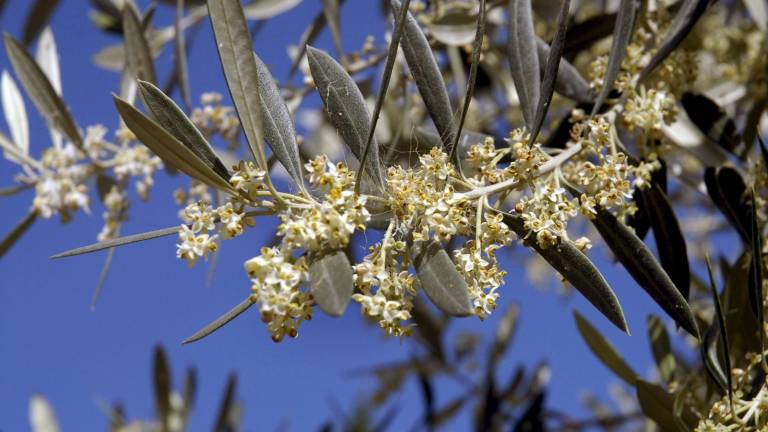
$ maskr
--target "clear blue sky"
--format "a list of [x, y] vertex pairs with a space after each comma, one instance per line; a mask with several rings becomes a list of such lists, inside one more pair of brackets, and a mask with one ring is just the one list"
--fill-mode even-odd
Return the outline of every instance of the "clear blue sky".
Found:
[[[91, 313], [88, 305], [105, 255], [98, 253], [53, 262], [46, 258], [56, 252], [93, 242], [101, 226], [101, 210], [97, 204], [91, 216], [79, 214], [71, 224], [62, 227], [57, 220], [39, 220], [0, 265], [0, 431], [28, 430], [27, 405], [30, 395], [41, 392], [52, 402], [64, 430], [103, 430], [108, 422], [97, 401], [123, 401], [130, 417], [150, 417], [153, 411], [150, 376], [152, 347], [159, 342], [167, 348], [177, 386], [187, 365], [195, 365], [200, 375], [198, 401], [192, 420], [193, 431], [210, 429], [227, 374], [235, 370], [239, 377], [238, 398], [244, 403], [245, 431], [272, 430], [282, 424], [293, 430], [312, 430], [333, 414], [328, 401], [336, 398], [346, 409], [373, 387], [371, 380], [350, 376], [350, 370], [410, 356], [414, 346], [382, 338], [378, 329], [365, 324], [354, 305], [343, 319], [331, 319], [320, 314], [302, 327], [299, 339], [273, 344], [255, 312], [246, 314], [206, 340], [184, 347], [179, 341], [241, 300], [250, 288], [241, 263], [257, 253], [263, 237], [271, 232], [274, 221], [258, 221], [260, 227], [243, 238], [225, 244], [213, 287], [205, 287], [206, 266], [189, 269], [176, 258], [173, 236], [119, 249], [97, 310]], [[571, 312], [578, 308], [598, 326], [639, 371], [646, 375], [651, 363], [645, 327], [647, 313], [662, 313], [599, 249], [592, 253], [622, 301], [633, 336], [622, 335], [578, 295], [563, 300], [552, 290], [542, 293], [526, 282], [521, 258], [529, 253], [518, 248], [507, 268], [509, 274], [502, 292], [502, 308], [513, 301], [523, 306], [518, 336], [498, 373], [504, 382], [515, 365], [548, 361], [553, 371], [548, 406], [584, 417], [578, 396], [588, 389], [604, 396], [609, 383], [619, 381], [594, 359], [578, 337]], [[89, 58], [116, 38], [99, 33], [89, 22], [84, 0], [63, 0], [52, 22], [60, 53], [65, 98], [81, 127], [102, 122], [112, 130], [117, 119], [110, 95], [117, 87], [118, 75], [97, 69]], [[296, 41], [321, 4], [317, 0], [305, 0], [299, 7], [269, 22], [254, 42], [256, 50], [281, 78], [290, 64], [284, 47]], [[133, 233], [176, 224], [176, 208], [170, 192], [185, 182], [160, 174], [150, 204], [135, 202], [124, 232]], [[207, 21], [194, 43], [190, 59], [191, 84], [195, 99], [206, 90], [226, 92]], [[359, 48], [369, 32], [381, 42], [384, 29], [376, 1], [348, 1], [341, 12], [346, 50]], [[31, 205], [31, 192], [0, 200], [0, 232], [6, 233]], [[409, 383], [399, 400], [400, 411], [395, 426], [410, 427], [422, 402], [415, 383]], [[11, 0], [0, 22], [3, 30], [18, 37], [29, 1]], [[50, 141], [42, 120], [26, 98], [31, 123], [32, 151], [36, 156]], [[454, 322], [452, 329], [474, 329], [490, 337], [501, 313], [481, 324], [473, 318]], [[0, 160], [0, 186], [11, 186], [16, 167]], [[172, 8], [160, 5], [155, 22], [165, 25], [172, 22]], [[172, 57], [164, 54], [157, 64], [164, 78]], [[332, 52], [330, 38], [325, 34], [317, 44]], [[0, 68], [10, 68], [5, 52], [0, 55]], [[452, 393], [438, 393], [438, 404], [446, 401]], [[465, 429], [469, 417], [464, 416], [455, 427]]]

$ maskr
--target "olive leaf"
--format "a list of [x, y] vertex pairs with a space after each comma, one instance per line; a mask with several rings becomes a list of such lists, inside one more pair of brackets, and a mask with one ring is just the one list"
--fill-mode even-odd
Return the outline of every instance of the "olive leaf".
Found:
[[568, 16], [570, 8], [570, 0], [562, 0], [560, 11], [557, 18], [553, 39], [550, 45], [550, 52], [548, 56], [541, 83], [541, 89], [539, 93], [539, 98], [537, 102], [534, 122], [529, 141], [534, 143], [542, 126], [552, 98], [559, 69], [560, 62], [563, 53], [567, 26]]
[[214, 168], [214, 162], [202, 159], [189, 147], [178, 140], [161, 126], [146, 116], [124, 100], [117, 96], [113, 96], [117, 109], [126, 125], [142, 143], [148, 147], [168, 164], [190, 176], [212, 187], [235, 194], [237, 193], [228, 182], [229, 177], [218, 174]]
[[597, 97], [591, 113], [594, 116], [600, 109], [613, 88], [615, 81], [618, 76], [626, 51], [627, 47], [631, 41], [636, 20], [640, 5], [640, 0], [621, 0], [619, 7], [612, 38], [612, 42], [605, 74], [602, 81], [602, 87]]
[[473, 5], [466, 3], [449, 3], [441, 11], [439, 15], [425, 24], [429, 31], [430, 35], [440, 42], [446, 45], [460, 47], [472, 43], [476, 35], [476, 27], [478, 18], [475, 14]]
[[[307, 56], [311, 73], [325, 107], [328, 117], [354, 155], [361, 160], [370, 128], [370, 118], [365, 101], [359, 88], [342, 66], [326, 53], [308, 45], [307, 50]], [[373, 139], [368, 160], [364, 168], [378, 186], [382, 188], [384, 181], [378, 151], [378, 143]]]
[[175, 20], [174, 21], [174, 76], [177, 80], [182, 100], [187, 111], [191, 110], [191, 98], [188, 66], [186, 40], [182, 24], [182, 20], [184, 12], [184, 6], [185, 0], [177, 0]]
[[530, 132], [534, 129], [537, 106], [540, 100], [541, 82], [539, 60], [531, 4], [531, 0], [514, 0], [509, 2], [509, 14], [507, 47], [513, 80], [520, 102], [526, 126]]
[[112, 264], [117, 247], [113, 247], [108, 249], [105, 259], [99, 274], [94, 292], [91, 299], [90, 309], [93, 311], [96, 309], [96, 305], [106, 282], [106, 279]]
[[30, 400], [29, 407], [29, 419], [32, 432], [59, 432], [60, 430], [59, 424], [55, 413], [52, 407], [46, 398], [40, 395], [33, 395]]
[[741, 175], [733, 168], [724, 166], [717, 168], [709, 167], [705, 169], [704, 180], [707, 192], [715, 205], [740, 235], [745, 244], [751, 244], [749, 226], [750, 228], [749, 212], [749, 208], [745, 201], [746, 185]]
[[213, 169], [216, 174], [228, 182], [230, 174], [213, 149], [202, 134], [192, 122], [175, 103], [175, 102], [154, 85], [146, 81], [138, 80], [138, 87], [143, 100], [153, 119], [180, 142]]
[[179, 232], [179, 225], [156, 230], [137, 234], [119, 237], [89, 245], [73, 249], [51, 256], [50, 259], [55, 259], [73, 256], [90, 253], [110, 248], [138, 242], [176, 234]]
[[706, 95], [688, 92], [684, 92], [680, 101], [687, 115], [700, 131], [711, 141], [733, 154], [742, 141], [736, 130], [736, 126], [733, 120], [724, 112], [720, 106]]
[[499, 361], [507, 350], [513, 340], [520, 313], [520, 307], [516, 304], [511, 304], [505, 311], [496, 328], [493, 345], [491, 347], [488, 366], [488, 370], [494, 370]]
[[[543, 258], [586, 298], [599, 311], [615, 325], [624, 332], [628, 332], [627, 324], [620, 304], [615, 294], [603, 276], [586, 255], [585, 255], [568, 240], [561, 240], [556, 246], [543, 248], [535, 241], [528, 242], [527, 245], [533, 248]], [[503, 213], [505, 223], [522, 238], [526, 238], [529, 234], [521, 219], [508, 213]]]
[[640, 196], [643, 201], [643, 208], [646, 212], [654, 234], [655, 242], [659, 255], [662, 267], [667, 273], [685, 299], [689, 299], [690, 283], [690, 271], [686, 243], [679, 224], [668, 198], [659, 185], [654, 183], [646, 190], [641, 191]]
[[697, 325], [690, 307], [669, 276], [663, 269], [650, 251], [631, 229], [610, 212], [598, 206], [596, 209], [597, 213], [591, 221], [614, 254], [633, 278], [654, 300], [668, 314], [682, 327], [695, 337], [699, 336]]
[[46, 26], [60, 2], [59, 0], [36, 0], [27, 15], [24, 23], [22, 41], [25, 45], [31, 44], [40, 34]]
[[474, 311], [469, 296], [469, 290], [465, 280], [458, 271], [448, 254], [438, 242], [433, 241], [419, 250], [415, 252], [414, 266], [421, 286], [431, 301], [444, 312], [453, 316], [468, 316]]
[[469, 78], [467, 84], [463, 105], [456, 129], [455, 137], [453, 142], [447, 151], [451, 156], [451, 159], [456, 166], [460, 168], [459, 154], [457, 151], [462, 130], [470, 105], [472, 99], [477, 78], [477, 74], [480, 61], [480, 57], [485, 30], [486, 10], [486, 0], [480, 0], [477, 22], [476, 36], [473, 44], [471, 61]]
[[289, 111], [273, 77], [266, 66], [256, 54], [254, 54], [258, 79], [260, 98], [259, 98], [264, 136], [273, 153], [289, 173], [299, 188], [304, 189], [303, 168], [300, 158], [295, 129]]
[[309, 275], [311, 283], [311, 292], [320, 309], [330, 316], [342, 316], [354, 290], [354, 277], [351, 265], [347, 256], [341, 249], [312, 259], [309, 268]]
[[[594, 98], [592, 90], [587, 82], [575, 67], [566, 58], [562, 57], [559, 65], [557, 77], [555, 84], [555, 91], [561, 95], [580, 103], [590, 103]], [[537, 45], [539, 61], [543, 74], [543, 69], [546, 65], [546, 60], [549, 56], [550, 52], [550, 46], [544, 41], [537, 37]]]
[[[305, 30], [302, 35], [301, 40], [297, 45], [299, 47], [299, 51], [293, 56], [293, 60], [288, 74], [289, 78], [293, 76], [306, 53], [307, 47], [315, 41], [327, 24], [325, 10], [322, 10], [316, 14], [309, 26]], [[339, 5], [340, 7], [346, 0], [339, 0]]]
[[62, 96], [62, 86], [58, 51], [53, 33], [50, 27], [46, 27], [40, 35], [38, 41], [35, 59], [51, 83], [52, 86], [58, 95]]
[[[756, 205], [757, 195], [753, 186], [752, 193], [750, 218], [751, 250], [749, 276], [749, 299], [751, 307], [761, 328], [764, 326], [763, 307], [763, 257], [762, 250], [763, 246], [762, 235], [758, 219], [758, 214]], [[760, 342], [762, 347], [764, 339], [764, 332], [760, 332]]]
[[635, 381], [639, 375], [630, 367], [615, 349], [599, 332], [589, 321], [576, 311], [574, 311], [574, 316], [577, 327], [580, 334], [593, 354], [600, 359], [602, 363], [606, 366], [618, 376], [630, 385], [634, 385]]
[[0, 241], [0, 258], [2, 258], [30, 227], [37, 218], [37, 212], [31, 211]]
[[[733, 387], [732, 382], [729, 344], [725, 320], [710, 261], [708, 255], [704, 255], [707, 268], [711, 292], [715, 311], [714, 320], [712, 327], [716, 327], [715, 335], [719, 335], [723, 356], [725, 373], [721, 368], [719, 371], [724, 379], [724, 382], [718, 382], [726, 391], [732, 405], [733, 399]], [[717, 353], [717, 345], [716, 341], [706, 341], [711, 343], [702, 344], [702, 350], [705, 351], [704, 362], [709, 366], [710, 361], [719, 367], [719, 361]], [[709, 333], [713, 331], [711, 327]]]
[[[444, 80], [436, 61], [432, 50], [420, 26], [414, 17], [408, 12], [406, 19], [402, 42], [403, 53], [410, 71], [429, 114], [439, 134], [445, 149], [449, 149], [455, 140], [455, 135], [453, 113]], [[394, 13], [398, 15], [402, 6], [399, 0], [392, 0], [392, 6]]]
[[712, 1], [713, 0], [683, 0], [680, 8], [676, 14], [665, 35], [658, 50], [640, 73], [638, 77], [638, 83], [642, 83], [680, 44], [690, 32], [702, 16]]
[[257, 1], [253, 1], [243, 7], [246, 18], [250, 20], [264, 20], [281, 14], [297, 6], [303, 0], [259, 0]]
[[546, 430], [544, 422], [544, 404], [546, 393], [540, 391], [533, 399], [517, 421], [516, 421], [512, 432], [541, 431]]
[[[405, 3], [400, 14], [399, 18], [396, 18], [395, 31], [391, 38], [387, 55], [387, 59], [373, 112], [367, 137], [360, 161], [361, 166], [366, 166], [367, 161], [381, 109], [385, 100], [394, 65], [397, 57], [398, 48], [403, 31], [404, 24], [406, 20], [404, 15], [407, 11], [411, 0], [405, 0]], [[355, 186], [357, 192], [359, 192], [362, 169], [357, 174]], [[376, 151], [377, 156], [379, 151]]]
[[260, 98], [261, 93], [259, 89], [259, 73], [245, 16], [239, 0], [207, 0], [208, 8], [220, 59], [228, 87], [250, 149], [260, 168], [267, 170], [267, 163], [261, 134], [263, 130], [263, 122]]
[[[638, 378], [635, 384], [637, 392], [637, 397], [642, 411], [648, 418], [652, 420], [664, 431], [672, 431], [679, 430], [674, 411], [674, 395], [658, 385]], [[690, 410], [684, 409], [681, 415], [681, 421], [692, 429], [698, 424], [698, 418]]]
[[225, 432], [236, 431], [240, 429], [232, 422], [237, 422], [236, 416], [237, 406], [235, 399], [235, 395], [237, 379], [235, 374], [231, 373], [227, 381], [217, 416], [213, 431], [218, 432]]
[[188, 425], [189, 416], [192, 408], [194, 406], [197, 392], [197, 375], [195, 367], [188, 367], [181, 394], [183, 402], [183, 406], [181, 414], [184, 426]]
[[[0, 80], [0, 95], [2, 98], [2, 106], [6, 122], [9, 128], [13, 144], [21, 152], [25, 155], [29, 155], [29, 127], [27, 115], [23, 99], [19, 90], [11, 76], [7, 71], [3, 71]], [[6, 151], [5, 157], [20, 164], [22, 161], [16, 159], [13, 154]]]
[[162, 347], [158, 346], [154, 349], [153, 374], [153, 378], [155, 402], [155, 406], [162, 426], [160, 430], [169, 430], [172, 412], [171, 399], [171, 391], [172, 389], [170, 369], [166, 355]]
[[63, 100], [59, 97], [47, 76], [34, 59], [26, 50], [23, 45], [6, 33], [4, 37], [5, 48], [14, 70], [23, 87], [35, 106], [51, 127], [59, 131], [77, 147], [82, 148], [82, 140], [77, 127]]
[[732, 363], [734, 367], [745, 367], [747, 362], [745, 355], [749, 352], [758, 352], [761, 348], [759, 333], [762, 326], [759, 325], [755, 314], [751, 312], [750, 296], [749, 292], [751, 285], [749, 281], [751, 277], [749, 269], [751, 265], [750, 252], [744, 252], [731, 268], [721, 265], [721, 269], [725, 279], [725, 284], [722, 296], [722, 303]]
[[344, 54], [342, 48], [342, 44], [340, 28], [340, 20], [339, 9], [340, 7], [339, 0], [321, 0], [323, 8], [323, 12], [326, 18], [326, 21], [330, 30], [337, 57], [344, 63]]
[[647, 328], [652, 352], [659, 374], [663, 381], [669, 383], [674, 378], [674, 374], [677, 367], [677, 360], [672, 350], [669, 335], [661, 319], [654, 315], [649, 315], [647, 319]]
[[123, 33], [125, 37], [125, 49], [126, 63], [128, 70], [135, 78], [151, 82], [156, 82], [156, 75], [151, 51], [137, 12], [135, 8], [131, 2], [126, 2], [123, 7], [122, 16]]
[[221, 328], [255, 304], [255, 302], [249, 297], [200, 330], [184, 340], [181, 344], [188, 344], [202, 339]]

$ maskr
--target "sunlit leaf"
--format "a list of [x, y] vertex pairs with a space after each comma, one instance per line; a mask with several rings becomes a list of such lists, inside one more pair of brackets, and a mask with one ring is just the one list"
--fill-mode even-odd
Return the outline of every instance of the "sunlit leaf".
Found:
[[580, 314], [574, 310], [574, 317], [579, 332], [589, 348], [596, 357], [606, 366], [620, 378], [629, 384], [634, 385], [635, 381], [639, 375], [630, 367], [615, 349], [602, 335], [595, 327]]
[[422, 287], [431, 301], [444, 312], [453, 316], [468, 316], [474, 311], [469, 297], [468, 287], [465, 280], [457, 270], [455, 265], [441, 245], [436, 242], [431, 242], [416, 254], [415, 263], [416, 272]]
[[125, 40], [125, 53], [128, 70], [135, 78], [153, 83], [156, 83], [156, 77], [152, 54], [150, 50], [150, 47], [136, 10], [129, 1], [123, 7], [122, 18]]
[[59, 432], [60, 430], [59, 424], [54, 411], [52, 407], [45, 397], [39, 395], [35, 395], [31, 397], [29, 405], [29, 419], [32, 432]]
[[291, 9], [300, 4], [302, 0], [255, 0], [244, 6], [243, 7], [246, 18], [253, 20], [265, 20], [281, 14]]
[[37, 63], [21, 44], [6, 33], [4, 37], [5, 48], [17, 77], [28, 95], [38, 110], [46, 119], [50, 126], [60, 131], [69, 140], [78, 147], [82, 147], [82, 140], [77, 127], [62, 99], [58, 95], [46, 75]]
[[[2, 106], [6, 122], [9, 128], [14, 145], [25, 155], [29, 155], [29, 125], [26, 110], [23, 99], [19, 90], [14, 81], [7, 71], [3, 71], [0, 81], [0, 95], [2, 98]], [[20, 163], [23, 161], [16, 160], [13, 155], [6, 151], [5, 156], [10, 160]]]
[[320, 309], [332, 316], [342, 316], [354, 290], [354, 277], [351, 265], [344, 251], [339, 250], [314, 259], [310, 263], [309, 273], [311, 284], [311, 292]]
[[456, 46], [463, 46], [472, 43], [475, 38], [478, 18], [477, 14], [472, 12], [472, 6], [462, 3], [448, 4], [446, 9], [435, 19], [430, 21], [427, 25], [431, 35], [440, 42], [447, 45]]
[[247, 310], [256, 303], [249, 297], [221, 316], [182, 342], [184, 344], [195, 342], [206, 337], [219, 329]]

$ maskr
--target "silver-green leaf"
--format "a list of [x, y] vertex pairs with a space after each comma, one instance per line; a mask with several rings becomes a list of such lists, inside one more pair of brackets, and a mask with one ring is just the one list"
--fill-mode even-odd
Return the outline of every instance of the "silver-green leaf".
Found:
[[186, 339], [181, 343], [188, 344], [197, 341], [207, 336], [216, 331], [231, 321], [251, 307], [254, 303], [249, 297], [206, 326], [202, 329]]
[[453, 316], [468, 316], [474, 311], [470, 300], [468, 287], [464, 278], [457, 270], [445, 249], [437, 242], [432, 241], [416, 254], [415, 265], [417, 275], [423, 289], [431, 301], [444, 312]]
[[354, 277], [351, 265], [344, 251], [339, 250], [313, 259], [310, 265], [309, 272], [312, 294], [320, 309], [332, 316], [342, 316], [354, 291]]
[[508, 42], [507, 47], [513, 80], [519, 99], [526, 125], [529, 131], [533, 130], [537, 107], [540, 98], [541, 82], [539, 61], [531, 4], [531, 0], [510, 0], [508, 31]]

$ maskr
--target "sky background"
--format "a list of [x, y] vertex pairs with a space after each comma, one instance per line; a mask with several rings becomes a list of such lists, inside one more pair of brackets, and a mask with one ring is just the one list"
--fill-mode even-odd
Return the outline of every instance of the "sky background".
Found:
[[[190, 430], [210, 430], [228, 373], [235, 371], [239, 377], [237, 395], [244, 408], [244, 430], [312, 430], [334, 415], [333, 399], [347, 411], [373, 388], [374, 381], [351, 373], [361, 368], [407, 358], [414, 352], [414, 344], [383, 338], [379, 329], [365, 323], [353, 304], [342, 319], [331, 319], [318, 312], [313, 320], [301, 326], [299, 339], [273, 343], [255, 311], [244, 314], [211, 337], [186, 347], [180, 341], [243, 299], [250, 287], [241, 262], [257, 254], [264, 238], [272, 233], [274, 221], [258, 220], [258, 227], [239, 239], [225, 243], [212, 287], [206, 287], [207, 266], [199, 265], [190, 270], [175, 255], [175, 238], [168, 237], [119, 248], [97, 310], [88, 307], [105, 254], [99, 253], [54, 261], [47, 258], [54, 253], [93, 242], [102, 225], [100, 204], [94, 204], [91, 216], [79, 212], [71, 223], [62, 227], [58, 220], [38, 220], [10, 253], [0, 260], [0, 432], [28, 430], [28, 399], [39, 392], [52, 402], [63, 430], [104, 430], [108, 420], [100, 405], [121, 400], [129, 417], [152, 417], [151, 357], [154, 345], [163, 344], [169, 356], [175, 385], [179, 387], [186, 367], [194, 364], [199, 374], [199, 390]], [[515, 301], [522, 310], [516, 339], [498, 372], [503, 383], [517, 364], [532, 366], [545, 359], [552, 369], [547, 406], [582, 418], [587, 415], [578, 397], [589, 390], [607, 399], [607, 388], [620, 382], [594, 358], [582, 342], [573, 323], [572, 310], [586, 314], [640, 373], [650, 376], [651, 360], [645, 325], [648, 313], [662, 313], [600, 247], [590, 253], [615, 289], [623, 305], [632, 334], [627, 336], [615, 329], [578, 295], [563, 299], [553, 288], [542, 292], [527, 281], [524, 266], [529, 253], [519, 248], [505, 266], [508, 273], [499, 311]], [[118, 120], [110, 94], [118, 88], [118, 75], [93, 66], [90, 57], [102, 48], [119, 40], [96, 30], [87, 17], [88, 1], [63, 0], [51, 23], [60, 51], [64, 98], [81, 127], [101, 123], [113, 130]], [[255, 41], [255, 49], [280, 80], [291, 64], [284, 48], [298, 41], [302, 32], [321, 7], [318, 0], [306, 0], [294, 9], [268, 22]], [[172, 190], [186, 183], [181, 177], [171, 178], [160, 173], [149, 204], [135, 200], [123, 232], [134, 233], [175, 225], [178, 208], [171, 199]], [[195, 101], [204, 90], [226, 91], [209, 24], [205, 21], [190, 53], [191, 87]], [[376, 1], [348, 1], [341, 11], [345, 51], [358, 49], [370, 33], [381, 43], [385, 27]], [[399, 408], [393, 431], [412, 426], [422, 403], [417, 383], [409, 382], [396, 400]], [[6, 233], [29, 209], [33, 194], [28, 192], [0, 200], [0, 232]], [[20, 38], [23, 20], [32, 1], [10, 0], [0, 20], [2, 30]], [[29, 99], [25, 99], [31, 125], [31, 151], [36, 157], [49, 143], [49, 134]], [[453, 321], [451, 331], [474, 330], [490, 338], [502, 313], [497, 313], [483, 323], [473, 318]], [[4, 160], [0, 161], [0, 187], [12, 185], [17, 167]], [[160, 4], [155, 21], [159, 26], [172, 24], [174, 8]], [[168, 47], [158, 63], [162, 83], [172, 62]], [[323, 35], [316, 45], [333, 52], [328, 33]], [[438, 392], [438, 407], [456, 393]], [[467, 429], [469, 417], [464, 415], [453, 428]], [[1, 52], [0, 69], [10, 69], [6, 54]], [[3, 134], [9, 132], [1, 120]]]

